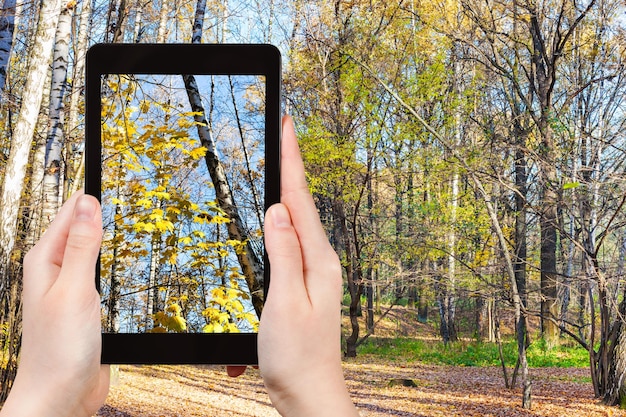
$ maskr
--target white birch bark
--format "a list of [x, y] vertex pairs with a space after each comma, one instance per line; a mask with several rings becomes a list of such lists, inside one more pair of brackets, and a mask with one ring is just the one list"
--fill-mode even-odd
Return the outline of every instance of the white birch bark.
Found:
[[0, 11], [0, 93], [4, 90], [8, 69], [9, 60], [13, 41], [13, 36], [15, 24], [16, 4], [16, 0], [4, 0], [2, 8]]
[[30, 67], [27, 80], [23, 90], [21, 107], [13, 134], [13, 139], [0, 196], [0, 268], [7, 265], [15, 245], [20, 204], [35, 125], [40, 110], [46, 72], [49, 66], [59, 14], [61, 9], [61, 0], [46, 0], [42, 5], [35, 38], [30, 57]]
[[66, 81], [69, 57], [69, 47], [71, 23], [71, 16], [73, 9], [73, 4], [68, 7], [64, 7], [59, 17], [54, 48], [49, 107], [49, 120], [44, 168], [43, 189], [43, 201], [42, 220], [44, 227], [52, 220], [58, 210], [59, 204], [59, 195], [61, 179], [61, 172], [63, 168], [62, 153], [64, 141], [63, 123], [64, 113], [63, 101], [67, 87]]
[[[264, 298], [263, 289], [263, 268], [251, 245], [232, 194], [223, 166], [218, 158], [214, 139], [205, 116], [204, 108], [195, 79], [191, 74], [183, 77], [191, 109], [196, 113], [197, 131], [202, 144], [207, 150], [205, 161], [213, 183], [219, 207], [225, 212], [230, 221], [227, 225], [228, 234], [230, 239], [245, 242], [245, 251], [236, 254], [252, 298], [252, 303], [258, 315], [262, 312]], [[192, 35], [192, 43], [201, 43], [202, 33], [206, 4], [206, 0], [198, 0]]]
[[167, 33], [168, 33], [167, 29], [168, 19], [170, 8], [169, 6], [171, 2], [166, 0], [162, 0], [160, 6], [161, 8], [159, 18], [159, 22], [157, 35], [156, 42], [159, 43], [165, 43], [167, 39]]
[[202, 145], [208, 149], [204, 159], [213, 183], [219, 207], [225, 212], [230, 221], [227, 225], [228, 234], [230, 239], [245, 243], [245, 250], [236, 254], [252, 297], [252, 302], [257, 313], [260, 314], [263, 304], [263, 268], [251, 245], [233, 197], [223, 166], [218, 158], [214, 139], [209, 128], [209, 124], [204, 116], [204, 109], [195, 79], [191, 74], [183, 76], [192, 112], [197, 114], [194, 118], [197, 123], [197, 130]]
[[86, 0], [82, 2], [82, 7], [78, 32], [78, 39], [75, 51], [75, 61], [72, 82], [66, 132], [67, 132], [69, 142], [75, 145], [76, 149], [72, 152], [75, 157], [71, 159], [74, 163], [72, 167], [72, 177], [70, 178], [69, 191], [68, 195], [75, 193], [82, 185], [82, 179], [85, 161], [84, 148], [81, 144], [84, 143], [84, 132], [79, 129], [78, 119], [79, 111], [79, 102], [84, 85], [84, 73], [85, 57], [88, 46], [88, 37], [91, 26], [91, 17], [92, 9], [90, 0]]
[[143, 12], [141, 3], [138, 1], [136, 5], [135, 14], [135, 18], [133, 32], [133, 41], [136, 43], [141, 43], [143, 32], [141, 23], [142, 21], [142, 16]]

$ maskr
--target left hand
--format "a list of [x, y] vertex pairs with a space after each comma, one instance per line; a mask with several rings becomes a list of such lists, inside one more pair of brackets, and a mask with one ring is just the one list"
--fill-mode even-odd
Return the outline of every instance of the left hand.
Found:
[[23, 337], [18, 372], [11, 392], [1, 411], [0, 416], [91, 416], [101, 407], [107, 396], [109, 385], [109, 367], [100, 365], [101, 343], [100, 298], [95, 286], [95, 267], [102, 236], [102, 223], [99, 202], [92, 196], [77, 193], [66, 202], [39, 242], [29, 251], [24, 260], [23, 299]]

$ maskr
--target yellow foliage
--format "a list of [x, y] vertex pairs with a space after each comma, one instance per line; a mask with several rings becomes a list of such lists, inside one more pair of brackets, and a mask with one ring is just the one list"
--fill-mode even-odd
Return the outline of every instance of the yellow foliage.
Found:
[[200, 148], [196, 148], [189, 152], [189, 156], [194, 159], [199, 159], [205, 156], [207, 151], [207, 148], [203, 147], [198, 147]]
[[179, 238], [178, 241], [183, 244], [186, 245], [188, 245], [192, 243], [192, 238], [188, 236], [184, 236], [186, 237]]
[[148, 331], [150, 333], [166, 333], [167, 331], [167, 329], [166, 328], [159, 325], [153, 328]]
[[152, 200], [145, 198], [139, 200], [134, 203], [138, 206], [140, 206], [146, 209], [150, 208], [152, 205]]
[[224, 329], [222, 325], [218, 323], [210, 323], [212, 324], [208, 324], [203, 327], [203, 332], [208, 333], [223, 333]]
[[180, 306], [177, 304], [172, 304], [168, 306], [166, 310], [168, 312], [173, 313], [176, 315], [180, 315], [182, 310]]
[[184, 332], [186, 329], [186, 323], [185, 319], [180, 316], [173, 316], [175, 317], [170, 317], [169, 324], [169, 328], [174, 331], [179, 332]]
[[182, 310], [179, 304], [172, 303], [163, 311], [159, 311], [153, 315], [155, 326], [150, 332], [159, 333], [164, 333], [168, 331], [179, 332], [184, 332], [187, 328], [186, 320], [181, 315]]

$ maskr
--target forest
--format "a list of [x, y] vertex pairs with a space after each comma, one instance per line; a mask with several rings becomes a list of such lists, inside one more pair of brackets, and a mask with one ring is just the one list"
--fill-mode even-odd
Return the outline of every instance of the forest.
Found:
[[[367, 349], [387, 343], [380, 336], [387, 318], [401, 313], [405, 324], [429, 329], [445, 349], [475, 341], [499, 347], [500, 385], [518, 390], [520, 408], [531, 409], [535, 369], [529, 363], [529, 352], [540, 344], [546, 351], [572, 345], [583, 352], [589, 395], [608, 406], [626, 404], [626, 23], [626, 3], [622, 0], [398, 0], [394, 2], [367, 0], [302, 1], [298, 0], [0, 0], [0, 402], [5, 398], [15, 374], [21, 334], [21, 263], [25, 254], [41, 236], [62, 203], [85, 184], [85, 54], [96, 43], [270, 43], [280, 48], [283, 61], [282, 110], [294, 118], [310, 187], [329, 238], [341, 260], [345, 282], [342, 347], [351, 375], [371, 366], [362, 361]], [[119, 331], [247, 331], [256, 327], [263, 300], [258, 297], [258, 262], [262, 254], [263, 198], [258, 179], [264, 167], [258, 121], [263, 97], [262, 81], [253, 78], [200, 80], [198, 86], [212, 85], [200, 108], [179, 90], [192, 80], [145, 79], [119, 74], [103, 79], [103, 136], [107, 137], [105, 165], [112, 170], [102, 180], [112, 207], [105, 215], [103, 328]], [[222, 111], [237, 114], [238, 126], [225, 126], [216, 114]], [[231, 162], [214, 161], [218, 174], [212, 173], [210, 158], [227, 151], [235, 156]], [[118, 277], [117, 265], [135, 265], [139, 272]], [[198, 168], [172, 176], [168, 167], [176, 165]], [[230, 198], [241, 202], [238, 208], [223, 202]], [[157, 115], [165, 122], [159, 125], [148, 122]], [[122, 136], [137, 145], [120, 146]], [[150, 178], [150, 186], [141, 185], [139, 178]], [[507, 361], [502, 346], [512, 347]], [[129, 207], [142, 208], [134, 218]]]

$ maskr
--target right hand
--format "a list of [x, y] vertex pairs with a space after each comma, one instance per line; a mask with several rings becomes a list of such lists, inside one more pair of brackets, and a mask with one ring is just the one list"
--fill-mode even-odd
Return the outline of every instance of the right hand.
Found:
[[307, 186], [292, 119], [286, 116], [283, 120], [283, 137], [281, 145], [281, 204], [274, 204], [267, 212], [265, 224], [265, 243], [271, 266], [270, 288], [261, 319], [258, 340], [259, 368], [273, 404], [283, 416], [358, 416], [357, 412], [348, 394], [342, 372], [340, 340], [342, 281], [341, 266], [337, 255], [330, 245], [321, 224], [317, 210]]

